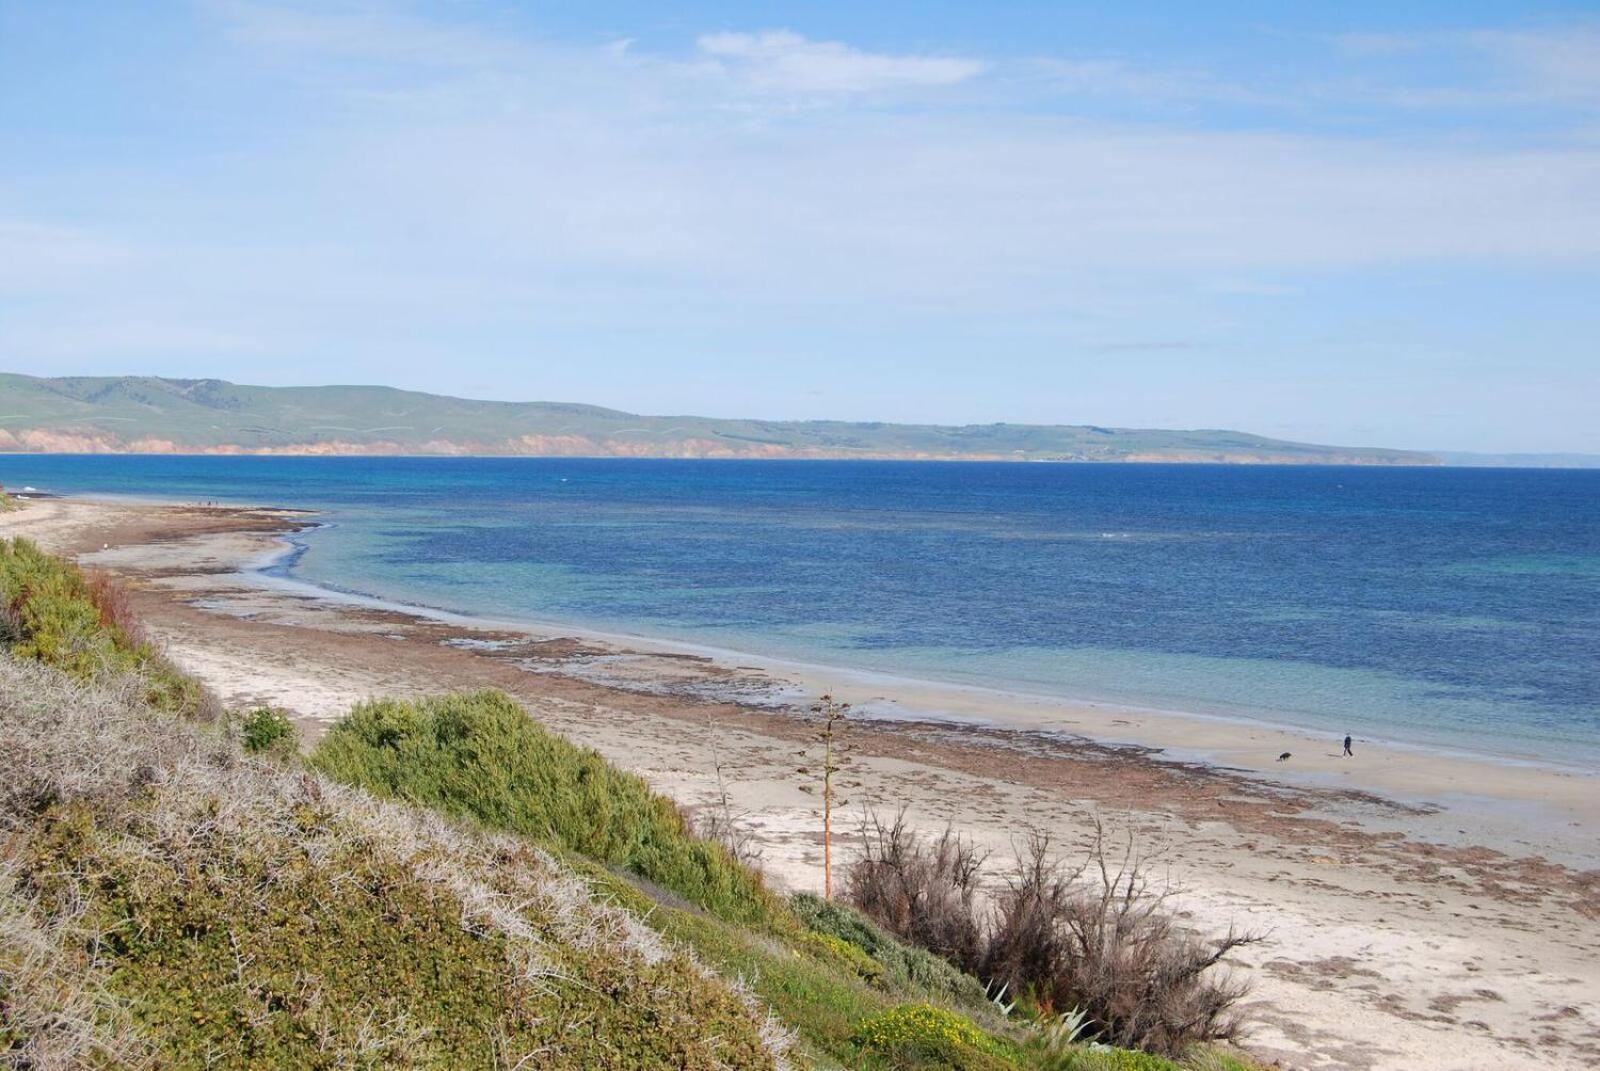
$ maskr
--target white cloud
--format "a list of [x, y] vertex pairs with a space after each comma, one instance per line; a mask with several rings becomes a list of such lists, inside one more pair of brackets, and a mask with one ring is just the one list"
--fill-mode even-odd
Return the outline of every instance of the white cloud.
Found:
[[[1325, 268], [1451, 262], [1545, 264], [1600, 260], [1600, 144], [1534, 149], [1468, 144], [1121, 126], [1007, 112], [898, 115], [851, 109], [753, 124], [723, 105], [743, 93], [682, 64], [618, 49], [523, 42], [481, 48], [478, 34], [368, 12], [338, 16], [229, 2], [229, 28], [244, 47], [294, 52], [293, 72], [343, 71], [315, 81], [362, 103], [305, 115], [303, 140], [194, 179], [157, 170], [107, 195], [111, 247], [121, 219], [167, 247], [154, 269], [121, 273], [115, 285], [138, 289], [148, 281], [292, 303], [300, 292], [367, 310], [435, 295], [461, 304], [460, 318], [516, 305], [564, 319], [613, 305], [619, 288], [688, 317], [733, 295], [779, 307], [818, 303], [924, 310], [1058, 308], [1099, 300], [1105, 275], [1193, 272], [1230, 279]], [[745, 66], [743, 77], [790, 92], [838, 93], [955, 83], [978, 72], [972, 61], [876, 55], [787, 33], [713, 35], [699, 40], [704, 56]], [[359, 47], [423, 69], [431, 96], [370, 93], [341, 57]], [[227, 236], [193, 232], [199, 205], [230, 206], [241, 229]], [[1142, 76], [1120, 64], [1076, 73], [1114, 83]], [[464, 64], [459, 75], [439, 75], [440, 54]], [[260, 246], [317, 252], [260, 257]], [[51, 263], [41, 252], [11, 262]]]
[[[1362, 61], [1401, 61], [1378, 81], [1324, 85], [1324, 94], [1411, 108], [1483, 109], [1539, 107], [1574, 108], [1591, 112], [1600, 104], [1600, 25], [1583, 23], [1558, 28], [1477, 30], [1407, 34], [1354, 33], [1335, 36], [1333, 42], [1342, 53]], [[1431, 81], [1419, 83], [1412, 74], [1413, 69], [1430, 69], [1425, 64], [1444, 67]]]
[[1600, 104], [1600, 28], [1578, 27], [1557, 31], [1515, 31], [1479, 32], [1467, 35], [1467, 40], [1478, 47], [1484, 55], [1508, 68], [1522, 85], [1553, 100], [1592, 105]]
[[863, 51], [839, 42], [814, 41], [787, 30], [755, 33], [726, 32], [703, 35], [696, 42], [701, 55], [719, 63], [751, 85], [764, 90], [800, 93], [859, 93], [903, 88], [949, 86], [971, 79], [982, 71], [983, 64], [975, 60], [952, 57], [879, 54]]

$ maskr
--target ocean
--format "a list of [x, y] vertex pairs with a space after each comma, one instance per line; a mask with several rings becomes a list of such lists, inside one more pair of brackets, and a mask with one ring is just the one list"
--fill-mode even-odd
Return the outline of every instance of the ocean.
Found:
[[457, 612], [690, 642], [766, 656], [1018, 692], [1246, 719], [1600, 769], [1600, 471], [1557, 470], [659, 460], [22, 456], [0, 457], [0, 480], [10, 489], [314, 508], [325, 525], [298, 537], [304, 548], [285, 569], [297, 579], [343, 591]]

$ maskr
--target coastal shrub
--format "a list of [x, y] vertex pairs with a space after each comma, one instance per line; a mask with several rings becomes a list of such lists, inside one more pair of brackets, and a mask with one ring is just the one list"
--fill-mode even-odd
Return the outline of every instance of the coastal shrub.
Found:
[[1165, 1057], [1145, 1052], [1099, 1046], [1071, 1046], [1073, 1047], [1049, 1055], [1040, 1061], [1040, 1071], [1185, 1071], [1180, 1065]]
[[146, 1053], [120, 1006], [83, 970], [84, 937], [75, 911], [42, 912], [37, 897], [25, 888], [17, 864], [0, 855], [0, 1067], [37, 1069], [139, 1066]]
[[53, 665], [82, 679], [101, 673], [132, 670], [135, 663], [128, 645], [103, 624], [81, 573], [74, 566], [43, 552], [28, 540], [15, 539], [0, 542], [0, 606], [3, 610], [0, 635], [19, 657], [31, 658]]
[[287, 752], [293, 750], [295, 734], [292, 722], [282, 711], [268, 707], [260, 707], [247, 714], [241, 723], [241, 742], [246, 751], [254, 753], [271, 752]]
[[694, 836], [672, 801], [651, 791], [643, 779], [612, 767], [602, 756], [545, 730], [503, 692], [485, 691], [412, 701], [384, 700], [364, 703], [328, 732], [310, 759], [314, 767], [341, 781], [472, 818], [491, 828], [539, 837], [610, 865], [619, 866], [722, 917], [736, 922], [761, 922], [770, 919], [777, 905], [757, 874], [738, 864], [724, 847]]
[[983, 986], [977, 978], [958, 969], [946, 960], [896, 938], [847, 905], [808, 894], [799, 894], [791, 898], [790, 905], [797, 917], [814, 933], [842, 942], [875, 964], [885, 986], [899, 991], [918, 992], [935, 999], [959, 1004], [970, 1009], [987, 1009], [989, 1002]]
[[883, 968], [862, 950], [849, 942], [829, 934], [808, 931], [800, 934], [797, 940], [797, 946], [817, 958], [834, 966], [851, 972], [876, 988], [885, 987], [885, 978]]
[[950, 1010], [925, 1003], [896, 1006], [863, 1022], [853, 1038], [865, 1066], [879, 1068], [936, 1068], [951, 1071], [1000, 1071], [1018, 1066], [991, 1038], [962, 1016]]
[[0, 1065], [38, 1068], [96, 1066], [259, 1068], [411, 1067], [485, 1069], [517, 1066], [768, 1071], [779, 1066], [785, 1041], [761, 1009], [621, 909], [595, 901], [587, 885], [541, 848], [511, 838], [469, 833], [428, 812], [377, 799], [296, 770], [248, 761], [226, 737], [153, 715], [136, 691], [106, 681], [84, 687], [58, 671], [0, 655], [0, 748], [29, 771], [48, 771], [50, 792], [0, 787], [0, 943]]
[[729, 922], [697, 909], [651, 903], [647, 898], [638, 910], [649, 910], [649, 920], [667, 939], [691, 947], [698, 958], [724, 976], [744, 979], [754, 995], [797, 1034], [803, 1054], [811, 1056], [819, 1068], [859, 1067], [852, 1039], [859, 1024], [893, 1004], [896, 998], [884, 993], [859, 976], [850, 966], [816, 954], [760, 929]]
[[982, 1033], [971, 1023], [954, 1012], [924, 1003], [898, 1006], [863, 1023], [857, 1035], [858, 1044], [865, 1049], [885, 1049], [911, 1044], [980, 1046], [984, 1039]]
[[1184, 1071], [1265, 1071], [1263, 1065], [1238, 1050], [1232, 1050], [1216, 1045], [1198, 1045], [1185, 1052], [1179, 1065]]
[[[664, 937], [692, 948], [698, 958], [723, 976], [743, 978], [750, 989], [795, 1035], [800, 1067], [845, 1068], [869, 1071], [897, 1066], [926, 1068], [949, 1067], [937, 1062], [890, 1063], [885, 1059], [865, 1059], [854, 1041], [861, 1024], [900, 1003], [927, 999], [927, 992], [903, 986], [857, 949], [847, 953], [840, 946], [850, 944], [803, 928], [793, 932], [782, 926], [754, 927], [730, 923], [704, 911], [652, 899], [652, 890], [635, 885], [625, 874], [573, 859], [570, 863], [597, 891], [637, 914], [645, 915]], [[959, 1008], [990, 1035], [989, 1045], [1002, 1052], [1009, 1030], [993, 1013], [975, 982], [976, 1002]], [[917, 956], [929, 956], [920, 950], [910, 950]]]
[[83, 680], [133, 674], [143, 682], [150, 703], [163, 711], [193, 717], [214, 717], [216, 704], [197, 681], [176, 669], [143, 634], [132, 611], [126, 591], [106, 574], [86, 576], [76, 565], [46, 553], [26, 539], [0, 540], [0, 642], [19, 657], [37, 660]]
[[[662, 895], [660, 890], [617, 869], [609, 869], [558, 847], [561, 859], [602, 897], [644, 918], [669, 941], [680, 943], [723, 977], [737, 978], [794, 1033], [798, 1068], [875, 1070], [897, 1065], [863, 1058], [854, 1040], [861, 1023], [901, 1003], [926, 1001], [953, 1006], [988, 1034], [990, 1050], [1000, 1053], [1021, 1052], [1017, 1045], [1027, 1038], [1021, 1024], [1008, 1023], [996, 1010], [974, 978], [956, 988], [965, 995], [948, 1001], [935, 990], [907, 984], [883, 966], [894, 961], [893, 949], [900, 949], [909, 960], [931, 963], [936, 971], [960, 976], [948, 963], [894, 939], [846, 906], [803, 895], [779, 904], [771, 921], [761, 926], [739, 925]], [[829, 936], [809, 926], [803, 904], [820, 903], [831, 909], [825, 917], [847, 918], [875, 933], [881, 943], [880, 959], [870, 959], [848, 940]], [[1031, 1068], [1034, 1063], [1015, 1054], [1017, 1066]], [[898, 1066], [931, 1068], [948, 1065], [910, 1063]]]
[[1100, 834], [1086, 863], [1069, 872], [1051, 855], [1047, 838], [1034, 835], [987, 913], [976, 907], [977, 856], [948, 834], [930, 841], [905, 828], [903, 816], [887, 826], [871, 815], [865, 853], [849, 874], [848, 887], [855, 906], [891, 933], [934, 951], [1007, 992], [1041, 1015], [1081, 1008], [1097, 1041], [1176, 1057], [1197, 1043], [1235, 1038], [1243, 1025], [1235, 1009], [1248, 987], [1217, 968], [1230, 952], [1256, 938], [1233, 932], [1209, 941], [1180, 928], [1166, 906], [1168, 891], [1154, 885], [1131, 853], [1118, 863], [1107, 860]]

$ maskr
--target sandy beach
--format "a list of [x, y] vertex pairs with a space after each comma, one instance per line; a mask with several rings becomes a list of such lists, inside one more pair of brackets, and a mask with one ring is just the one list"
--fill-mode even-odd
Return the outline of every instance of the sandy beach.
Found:
[[758, 837], [771, 881], [789, 890], [821, 887], [821, 849], [815, 800], [795, 770], [809, 730], [794, 711], [825, 690], [859, 706], [851, 811], [905, 809], [912, 824], [934, 832], [949, 824], [987, 848], [997, 877], [1027, 829], [1045, 829], [1069, 860], [1082, 855], [1098, 819], [1120, 844], [1128, 839], [1180, 888], [1188, 923], [1207, 933], [1235, 927], [1264, 935], [1236, 958], [1254, 980], [1251, 1051], [1286, 1068], [1439, 1069], [1446, 1071], [1600, 1067], [1600, 779], [1585, 772], [1362, 742], [1355, 761], [1341, 758], [1337, 741], [1273, 727], [915, 682], [586, 634], [424, 614], [351, 600], [261, 575], [256, 569], [284, 552], [283, 536], [313, 520], [296, 512], [39, 498], [0, 518], [0, 534], [25, 536], [127, 579], [146, 623], [179, 665], [203, 679], [230, 704], [272, 703], [293, 712], [307, 745], [361, 698], [493, 686], [517, 696], [543, 724], [599, 751], [692, 808], [713, 798], [719, 759], [735, 806]]

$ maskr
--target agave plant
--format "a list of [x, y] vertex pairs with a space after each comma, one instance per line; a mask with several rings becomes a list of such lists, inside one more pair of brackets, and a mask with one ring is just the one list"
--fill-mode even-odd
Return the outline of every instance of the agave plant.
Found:
[[1015, 1000], [1008, 1002], [1005, 999], [1010, 983], [1001, 983], [996, 992], [993, 980], [986, 987], [986, 995], [999, 1011], [1002, 1017], [1010, 1018], [1015, 1006]]
[[1080, 1007], [1054, 1017], [1038, 1027], [1039, 1034], [1047, 1050], [1052, 1053], [1057, 1053], [1078, 1042], [1094, 1023], [1086, 1008]]

